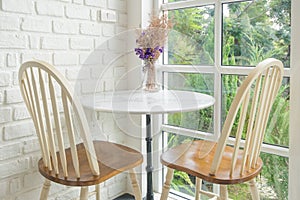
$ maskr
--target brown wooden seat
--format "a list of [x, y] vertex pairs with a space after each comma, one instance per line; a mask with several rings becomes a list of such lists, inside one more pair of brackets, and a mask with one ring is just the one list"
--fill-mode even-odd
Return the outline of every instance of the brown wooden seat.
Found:
[[38, 164], [40, 172], [46, 179], [39, 199], [47, 199], [51, 181], [69, 186], [81, 186], [80, 199], [88, 200], [88, 186], [95, 185], [96, 200], [100, 200], [100, 188], [99, 183], [103, 182], [112, 177], [124, 171], [129, 171], [134, 195], [136, 199], [141, 200], [141, 194], [134, 169], [143, 162], [143, 157], [141, 153], [131, 148], [115, 143], [104, 141], [93, 141], [84, 111], [80, 102], [72, 90], [64, 76], [55, 68], [51, 65], [42, 61], [30, 61], [21, 65], [19, 72], [19, 78], [20, 86], [23, 98], [34, 123], [40, 145], [42, 156]]
[[[183, 171], [196, 177], [196, 190], [195, 199], [200, 199], [200, 193], [210, 197], [216, 197], [219, 199], [228, 199], [228, 194], [226, 185], [247, 182], [249, 183], [251, 194], [253, 199], [259, 199], [259, 195], [255, 183], [254, 178], [259, 174], [262, 169], [263, 163], [259, 156], [270, 111], [275, 98], [280, 87], [283, 75], [283, 64], [278, 60], [270, 58], [258, 64], [250, 73], [240, 86], [230, 108], [223, 126], [222, 132], [217, 143], [211, 141], [197, 140], [179, 145], [169, 149], [161, 155], [161, 161], [168, 169], [166, 179], [161, 197], [161, 200], [167, 199], [174, 170]], [[202, 179], [213, 183], [220, 184], [220, 195], [201, 190]], [[233, 142], [230, 147], [228, 144], [229, 135], [234, 135]], [[232, 129], [234, 122], [238, 124], [235, 133]]]
[[[231, 176], [230, 172], [231, 162], [234, 148], [226, 145], [219, 168], [215, 175], [210, 175], [210, 169], [212, 161], [213, 161], [216, 149], [216, 143], [208, 141], [201, 140], [197, 140], [190, 143], [184, 143], [173, 148], [166, 152], [161, 156], [161, 160], [162, 164], [171, 168], [186, 172], [191, 175], [198, 177], [209, 182], [220, 184], [236, 184], [252, 180], [255, 177], [259, 174], [262, 168], [263, 164], [262, 160], [259, 158], [257, 165], [253, 168], [243, 174], [239, 173], [241, 169], [242, 165], [242, 157], [243, 152], [241, 150], [237, 156], [237, 161], [234, 172]], [[201, 147], [207, 146], [207, 143], [211, 143], [213, 149], [205, 149]], [[199, 154], [202, 150], [204, 154], [208, 154], [202, 158], [199, 158]]]
[[[142, 163], [143, 159], [142, 155], [137, 151], [125, 146], [118, 144], [109, 142], [101, 141], [93, 141], [97, 157], [102, 159], [97, 160], [99, 165], [100, 175], [93, 175], [93, 174], [89, 166], [88, 161], [83, 143], [76, 145], [78, 155], [79, 159], [80, 171], [80, 178], [78, 179], [72, 163], [71, 152], [70, 148], [66, 149], [66, 156], [69, 175], [68, 177], [65, 177], [63, 171], [61, 163], [58, 164], [60, 174], [56, 174], [53, 170], [51, 171], [45, 166], [43, 161], [44, 160], [40, 159], [38, 164], [40, 173], [45, 177], [51, 181], [65, 185], [74, 186], [88, 186], [97, 184], [101, 183], [114, 176], [122, 172], [129, 170]], [[57, 152], [58, 160], [61, 160], [59, 155]]]

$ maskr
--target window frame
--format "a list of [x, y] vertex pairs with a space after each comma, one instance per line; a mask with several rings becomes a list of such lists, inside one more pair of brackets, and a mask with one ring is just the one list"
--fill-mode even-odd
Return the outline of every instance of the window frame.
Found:
[[[160, 69], [162, 73], [175, 72], [205, 73], [209, 73], [214, 74], [215, 78], [214, 91], [216, 101], [214, 107], [214, 120], [215, 124], [214, 131], [214, 139], [219, 138], [221, 128], [221, 100], [222, 96], [221, 89], [222, 82], [221, 75], [247, 75], [254, 67], [231, 66], [226, 65], [222, 65], [222, 4], [226, 3], [235, 2], [240, 2], [240, 0], [223, 0], [219, 1], [215, 0], [206, 0], [201, 2], [197, 1], [181, 1], [179, 2], [162, 4], [161, 11], [173, 10], [174, 9], [190, 7], [197, 6], [214, 5], [216, 10], [215, 15], [215, 46], [214, 44], [215, 52], [215, 64], [212, 66], [188, 66], [172, 65], [162, 64]], [[275, 146], [270, 144], [263, 144], [263, 151], [267, 153], [271, 153], [283, 156], [288, 157], [288, 149], [284, 147]], [[284, 77], [290, 77], [291, 68], [284, 68]], [[168, 125], [163, 125], [163, 130], [172, 130], [172, 127]], [[179, 133], [178, 128], [176, 128], [173, 130]], [[166, 80], [166, 76], [165, 74], [162, 81]], [[201, 132], [200, 135], [207, 136]], [[165, 56], [164, 59], [168, 59]]]
[[[198, 6], [215, 5], [214, 37], [215, 39], [214, 49], [215, 55], [214, 54], [215, 62], [213, 66], [186, 66], [161, 64], [161, 71], [163, 75], [161, 81], [167, 80], [167, 73], [169, 72], [214, 73], [214, 95], [216, 101], [214, 107], [214, 132], [213, 136], [200, 131], [190, 130], [165, 124], [167, 117], [164, 117], [164, 120], [162, 124], [162, 131], [175, 133], [188, 136], [196, 135], [200, 138], [212, 139], [216, 140], [220, 135], [222, 127], [221, 126], [221, 103], [222, 97], [221, 88], [222, 75], [247, 75], [253, 67], [232, 66], [222, 65], [222, 4], [229, 3], [239, 2], [242, 0], [191, 0], [169, 3], [163, 3], [162, 0], [156, 0], [156, 5], [160, 12], [182, 8], [186, 8]], [[295, 3], [300, 8], [300, 3], [295, 0], [291, 0], [292, 6], [292, 21], [291, 25], [292, 29], [291, 40], [291, 49], [290, 68], [284, 68], [284, 77], [290, 78], [290, 82], [291, 102], [290, 106], [291, 110], [290, 116], [296, 116], [296, 110], [300, 111], [300, 102], [296, 102], [296, 98], [300, 99], [300, 94], [298, 90], [296, 93], [296, 86], [295, 81], [291, 78], [296, 71], [300, 71], [300, 67], [296, 60], [296, 52], [300, 53], [300, 42], [296, 37], [299, 33], [300, 25], [296, 24], [296, 17], [300, 21], [300, 14], [297, 14], [293, 8], [295, 8]], [[292, 142], [292, 138], [300, 138], [296, 133], [291, 131], [298, 129], [296, 127], [297, 123], [290, 122], [290, 131], [289, 135], [290, 139], [289, 147], [283, 147], [270, 144], [262, 144], [262, 152], [268, 153], [285, 157], [291, 158], [290, 153], [291, 155], [290, 148], [296, 158], [296, 150], [300, 151], [300, 147], [296, 144]], [[300, 163], [300, 157], [294, 161], [290, 161], [294, 167], [289, 167], [289, 197], [296, 193], [295, 191], [291, 192], [292, 189], [297, 187], [291, 187], [290, 183], [300, 185], [299, 181], [295, 180], [295, 176], [291, 176], [297, 174], [299, 177], [299, 173], [296, 169], [296, 165]], [[163, 141], [166, 145], [166, 136], [163, 136]], [[229, 139], [229, 143], [234, 142]], [[158, 191], [162, 191], [160, 187]]]

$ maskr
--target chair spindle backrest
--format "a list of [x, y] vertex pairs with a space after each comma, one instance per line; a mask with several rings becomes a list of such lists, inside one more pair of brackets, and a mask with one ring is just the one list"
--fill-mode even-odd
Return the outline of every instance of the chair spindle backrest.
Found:
[[[94, 147], [90, 134], [87, 120], [84, 113], [82, 106], [77, 98], [72, 91], [67, 81], [58, 70], [51, 65], [42, 61], [30, 61], [21, 65], [19, 72], [19, 82], [23, 98], [33, 120], [40, 145], [44, 164], [50, 171], [54, 170], [57, 175], [59, 172], [59, 161], [62, 167], [64, 176], [68, 177], [67, 163], [66, 158], [65, 149], [70, 147], [71, 151], [72, 163], [74, 167], [77, 177], [80, 178], [80, 168], [78, 156], [76, 148], [76, 140], [75, 129], [79, 132], [82, 140], [84, 144], [91, 171], [96, 175], [99, 175], [99, 169]], [[64, 137], [63, 132], [67, 132], [67, 137]], [[57, 153], [58, 152], [60, 159], [58, 161]], [[76, 123], [76, 129], [73, 128]]]
[[[211, 166], [210, 174], [214, 175], [219, 167], [226, 144], [228, 138], [232, 131], [234, 122], [237, 120], [238, 124], [237, 131], [235, 135], [234, 151], [232, 156], [231, 169], [231, 175], [235, 168], [237, 160], [238, 152], [243, 149], [242, 165], [240, 173], [241, 174], [250, 169], [256, 166], [269, 116], [273, 103], [281, 84], [283, 76], [283, 65], [281, 61], [271, 58], [269, 58], [258, 64], [250, 73], [240, 86], [232, 103], [225, 121], [223, 127], [221, 135], [219, 139], [213, 162]], [[241, 147], [242, 134], [246, 131], [244, 147], [242, 149]]]

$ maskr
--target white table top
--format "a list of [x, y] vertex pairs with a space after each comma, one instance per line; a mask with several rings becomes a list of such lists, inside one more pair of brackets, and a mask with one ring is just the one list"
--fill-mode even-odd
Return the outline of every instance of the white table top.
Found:
[[121, 113], [140, 114], [153, 114], [170, 113], [192, 111], [201, 109], [206, 108], [214, 104], [215, 100], [212, 96], [200, 93], [188, 91], [166, 90], [161, 90], [157, 92], [149, 92], [138, 90], [125, 90], [123, 91], [105, 92], [92, 96], [84, 97], [82, 100], [82, 104], [86, 107], [92, 109], [96, 111], [100, 111]]

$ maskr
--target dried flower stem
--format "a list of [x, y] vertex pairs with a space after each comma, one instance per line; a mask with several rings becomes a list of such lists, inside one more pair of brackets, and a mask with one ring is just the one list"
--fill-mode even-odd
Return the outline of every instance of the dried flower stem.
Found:
[[173, 25], [166, 15], [163, 15], [160, 17], [157, 16], [152, 14], [150, 19], [150, 23], [148, 27], [145, 29], [139, 30], [138, 33], [139, 36], [136, 41], [138, 48], [135, 49], [137, 55], [139, 55], [141, 59], [146, 60], [157, 60], [161, 53], [162, 53], [164, 45], [167, 39], [169, 29], [171, 29]]

